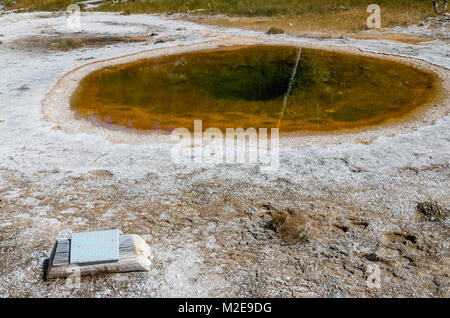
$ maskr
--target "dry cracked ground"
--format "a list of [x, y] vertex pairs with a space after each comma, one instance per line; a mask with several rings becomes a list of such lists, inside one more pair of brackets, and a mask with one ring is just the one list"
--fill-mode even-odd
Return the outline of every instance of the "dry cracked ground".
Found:
[[[35, 65], [42, 70], [28, 69], [29, 74], [40, 73], [38, 88], [33, 88], [33, 81], [9, 65], [12, 87], [1, 94], [0, 141], [0, 297], [87, 297], [235, 296], [240, 297], [420, 297], [449, 297], [449, 222], [448, 218], [450, 178], [450, 119], [448, 115], [434, 124], [412, 132], [385, 137], [366, 143], [346, 143], [281, 149], [280, 171], [267, 175], [260, 173], [257, 166], [221, 165], [213, 167], [195, 166], [179, 167], [168, 161], [170, 146], [154, 144], [145, 146], [112, 144], [102, 139], [87, 135], [68, 135], [40, 119], [40, 100], [60, 76], [76, 66], [73, 61], [102, 53], [102, 48], [90, 48], [70, 58], [69, 65], [62, 63], [61, 53], [47, 48], [28, 46], [29, 42], [14, 39], [3, 43], [3, 54], [13, 54], [18, 64]], [[42, 267], [56, 239], [72, 232], [119, 228], [125, 233], [134, 233], [143, 237], [153, 250], [153, 264], [150, 272], [83, 277], [80, 288], [71, 289], [63, 279], [44, 281]], [[374, 265], [380, 269], [379, 289], [367, 283]], [[192, 25], [177, 21], [173, 27], [190, 34]], [[435, 202], [439, 205], [420, 205], [419, 202]], [[110, 19], [133, 19], [114, 15]], [[164, 21], [157, 21], [160, 34]], [[14, 22], [1, 20], [3, 26]]]

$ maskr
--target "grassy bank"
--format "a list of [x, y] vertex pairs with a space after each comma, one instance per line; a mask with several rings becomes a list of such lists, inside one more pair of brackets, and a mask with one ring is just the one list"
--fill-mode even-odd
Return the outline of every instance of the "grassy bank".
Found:
[[76, 1], [64, 0], [2, 0], [7, 9], [23, 9], [33, 11], [53, 11], [62, 10], [72, 3]]
[[182, 12], [189, 12], [197, 10], [197, 13], [208, 14], [222, 14], [242, 16], [277, 16], [284, 15], [288, 16], [312, 14], [323, 15], [328, 15], [342, 11], [357, 9], [366, 9], [369, 4], [373, 3], [377, 3], [388, 11], [392, 10], [398, 13], [421, 11], [421, 16], [433, 13], [431, 0], [328, 0], [234, 0], [145, 0], [143, 1], [134, 1], [116, 4], [106, 3], [99, 8], [101, 10], [118, 10], [122, 11], [127, 10], [132, 13], [155, 12], [165, 12], [169, 13]]
[[[382, 9], [382, 25], [385, 27], [397, 25], [406, 25], [414, 23], [434, 14], [431, 0], [298, 0], [169, 0], [137, 0], [114, 4], [108, 0], [94, 10], [101, 11], [118, 11], [126, 14], [137, 13], [187, 13], [197, 16], [224, 14], [230, 16], [237, 16], [249, 19], [250, 24], [259, 22], [254, 19], [263, 18], [267, 19], [258, 23], [272, 23], [277, 26], [284, 27], [295, 25], [299, 28], [314, 30], [333, 30], [347, 32], [356, 32], [364, 29], [368, 15], [366, 11], [367, 6], [372, 3], [378, 3]], [[7, 8], [14, 9], [47, 10], [55, 10], [64, 9], [69, 4], [76, 1], [60, 0], [6, 0]]]

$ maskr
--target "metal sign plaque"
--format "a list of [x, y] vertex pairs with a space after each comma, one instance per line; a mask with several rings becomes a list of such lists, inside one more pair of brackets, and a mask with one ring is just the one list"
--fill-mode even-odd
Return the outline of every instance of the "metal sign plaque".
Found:
[[78, 233], [72, 233], [70, 252], [70, 264], [79, 264], [94, 263], [113, 262], [119, 260], [119, 242], [120, 230], [111, 230], [107, 231], [88, 232]]

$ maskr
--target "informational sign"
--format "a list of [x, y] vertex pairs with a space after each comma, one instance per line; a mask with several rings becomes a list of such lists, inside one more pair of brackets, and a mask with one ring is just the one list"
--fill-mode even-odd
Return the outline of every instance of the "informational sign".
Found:
[[107, 262], [114, 262], [119, 260], [119, 242], [120, 230], [110, 230], [108, 231], [87, 232], [77, 233], [73, 233], [72, 235], [70, 247], [70, 264], [102, 263]]

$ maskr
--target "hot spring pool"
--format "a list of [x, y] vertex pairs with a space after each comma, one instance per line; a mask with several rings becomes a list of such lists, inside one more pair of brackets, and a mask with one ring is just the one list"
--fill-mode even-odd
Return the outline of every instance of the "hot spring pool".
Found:
[[194, 120], [202, 119], [204, 129], [214, 127], [224, 130], [229, 127], [280, 128], [280, 132], [327, 131], [358, 128], [380, 124], [401, 118], [427, 102], [433, 97], [436, 86], [436, 78], [432, 74], [401, 63], [369, 57], [327, 51], [286, 46], [253, 46], [226, 48], [158, 57], [121, 65], [107, 67], [90, 74], [83, 79], [71, 100], [71, 106], [77, 115], [101, 125], [122, 127], [147, 131], [154, 130], [170, 131], [181, 126], [193, 130]]

